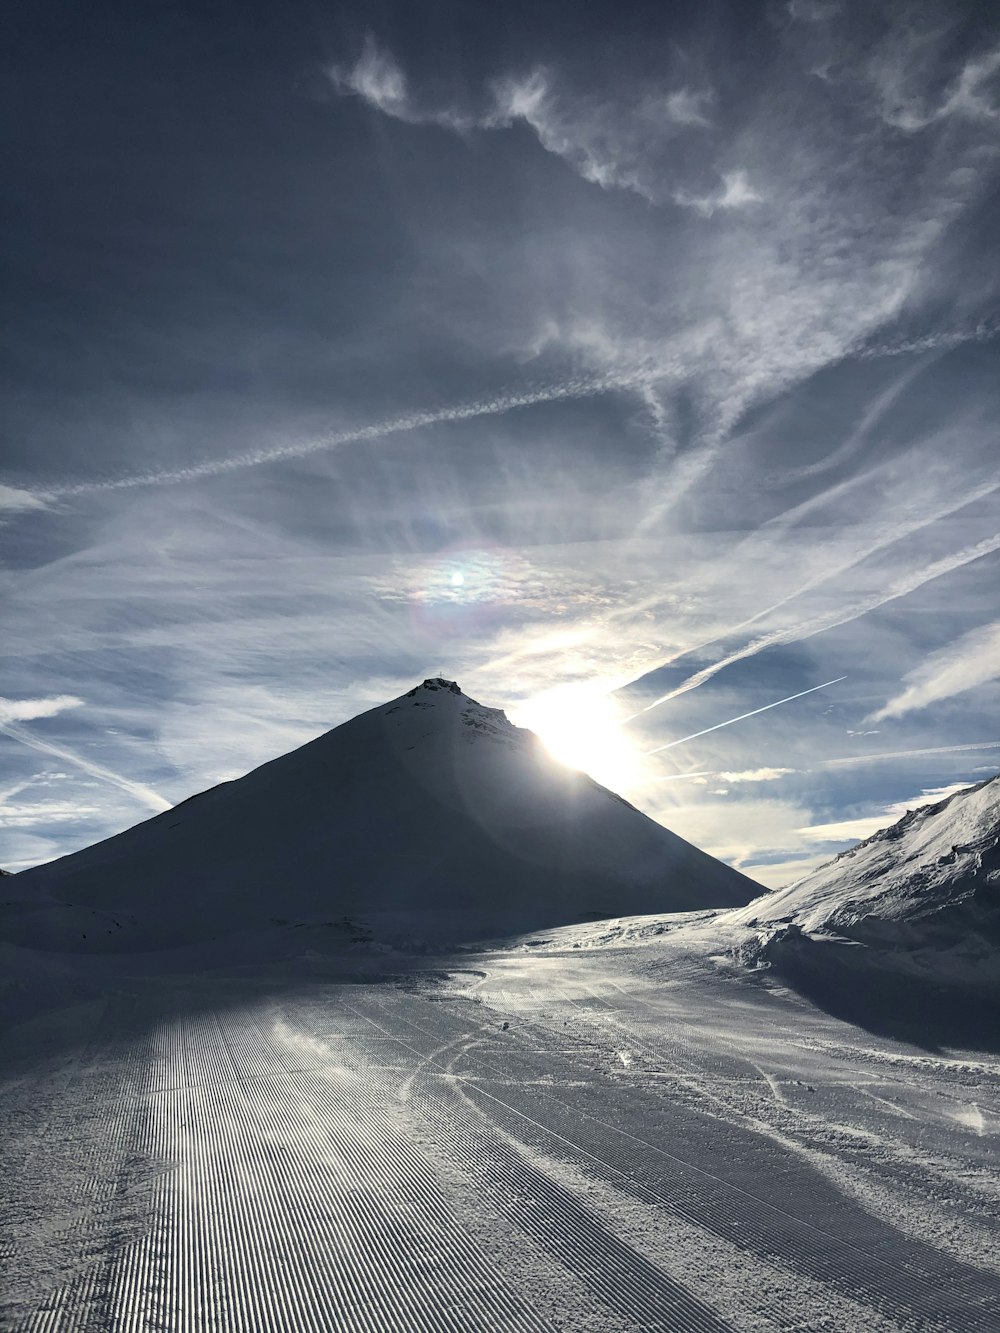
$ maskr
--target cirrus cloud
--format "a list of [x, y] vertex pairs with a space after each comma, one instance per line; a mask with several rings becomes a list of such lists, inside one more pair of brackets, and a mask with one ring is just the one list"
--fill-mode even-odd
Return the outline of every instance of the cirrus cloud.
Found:
[[899, 717], [977, 687], [1000, 677], [1000, 620], [972, 630], [932, 654], [905, 677], [905, 687], [881, 708], [872, 714], [868, 720], [875, 722]]

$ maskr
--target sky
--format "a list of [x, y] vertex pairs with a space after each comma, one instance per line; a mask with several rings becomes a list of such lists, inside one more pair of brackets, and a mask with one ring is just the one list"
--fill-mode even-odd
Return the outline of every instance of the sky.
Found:
[[1000, 770], [1000, 270], [995, 222], [1000, 201], [1000, 14], [993, 5], [789, 0], [785, 3], [347, 3], [90, 5], [14, 0], [1, 45], [4, 315], [0, 367], [0, 865], [15, 871], [89, 844], [283, 752], [436, 674], [537, 730], [656, 819], [771, 887], [786, 883], [916, 805]]

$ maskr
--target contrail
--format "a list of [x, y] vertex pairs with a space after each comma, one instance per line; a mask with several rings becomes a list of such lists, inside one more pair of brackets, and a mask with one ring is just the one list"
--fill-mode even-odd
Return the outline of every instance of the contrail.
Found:
[[846, 766], [911, 757], [969, 751], [974, 751], [1000, 748], [1000, 740], [964, 743], [933, 747], [929, 747], [859, 755], [825, 760], [820, 763], [820, 767], [831, 767]]
[[292, 443], [281, 444], [200, 462], [183, 467], [102, 480], [68, 483], [30, 492], [19, 492], [41, 503], [88, 494], [133, 489], [147, 486], [179, 484], [289, 459], [304, 457], [350, 444], [371, 441], [436, 425], [478, 419], [549, 402], [573, 400], [636, 387], [650, 376], [647, 368], [630, 372], [585, 376], [521, 391], [503, 391], [492, 397], [434, 410], [415, 411], [367, 425]]
[[657, 747], [644, 753], [652, 755], [671, 748], [714, 731], [812, 693], [844, 680], [848, 677], [843, 676], [792, 695], [759, 708], [722, 722], [698, 732]]
[[930, 334], [922, 338], [870, 345], [848, 354], [849, 359], [868, 360], [934, 350], [949, 350], [969, 342], [981, 343], [990, 341], [1000, 333], [1000, 322], [984, 320], [971, 329], [958, 329]]
[[142, 784], [134, 782], [65, 748], [35, 736], [14, 723], [0, 721], [0, 732], [35, 750], [63, 760], [102, 780], [114, 785], [157, 813], [161, 813], [172, 808], [171, 804], [152, 789]]
[[[1000, 749], [1000, 739], [988, 741], [965, 743], [848, 756], [818, 761], [815, 768], [845, 767], [916, 757], [970, 751]], [[725, 771], [713, 770], [701, 770], [675, 774], [659, 775], [652, 780], [659, 782], [679, 781], [701, 777], [723, 778]], [[797, 770], [806, 773], [812, 769]]]
[[[622, 720], [624, 724], [690, 690], [702, 685], [726, 667], [753, 656], [770, 647], [803, 640], [856, 619], [893, 601], [906, 596], [926, 584], [1000, 549], [1000, 532], [971, 546], [937, 560], [896, 580], [894, 584], [840, 610], [825, 613], [792, 626], [768, 632], [690, 676], [678, 686]], [[742, 624], [748, 624], [799, 596], [797, 591]], [[980, 498], [998, 489], [998, 483], [990, 482], [971, 498]], [[672, 661], [697, 649], [691, 648], [677, 655]], [[824, 579], [812, 580], [808, 586], [815, 586]], [[953, 508], [942, 513], [953, 512]]]

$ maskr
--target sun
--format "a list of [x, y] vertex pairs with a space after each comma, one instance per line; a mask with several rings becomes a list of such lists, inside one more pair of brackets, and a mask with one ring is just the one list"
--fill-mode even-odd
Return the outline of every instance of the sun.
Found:
[[567, 766], [582, 770], [603, 785], [620, 794], [637, 785], [642, 775], [642, 755], [621, 724], [622, 714], [614, 699], [607, 693], [586, 685], [559, 686], [531, 699], [517, 712], [515, 722], [536, 732], [554, 758]]

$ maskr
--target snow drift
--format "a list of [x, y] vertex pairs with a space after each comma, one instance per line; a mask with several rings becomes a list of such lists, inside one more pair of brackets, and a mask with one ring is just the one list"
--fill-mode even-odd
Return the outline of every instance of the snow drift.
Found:
[[588, 777], [553, 761], [533, 733], [513, 726], [501, 711], [477, 704], [449, 681], [433, 679], [233, 782], [222, 784], [113, 838], [12, 878], [4, 936], [19, 944], [90, 951], [163, 947], [247, 929], [358, 916], [435, 938], [458, 938], [624, 915], [743, 905], [760, 887], [676, 836]]

